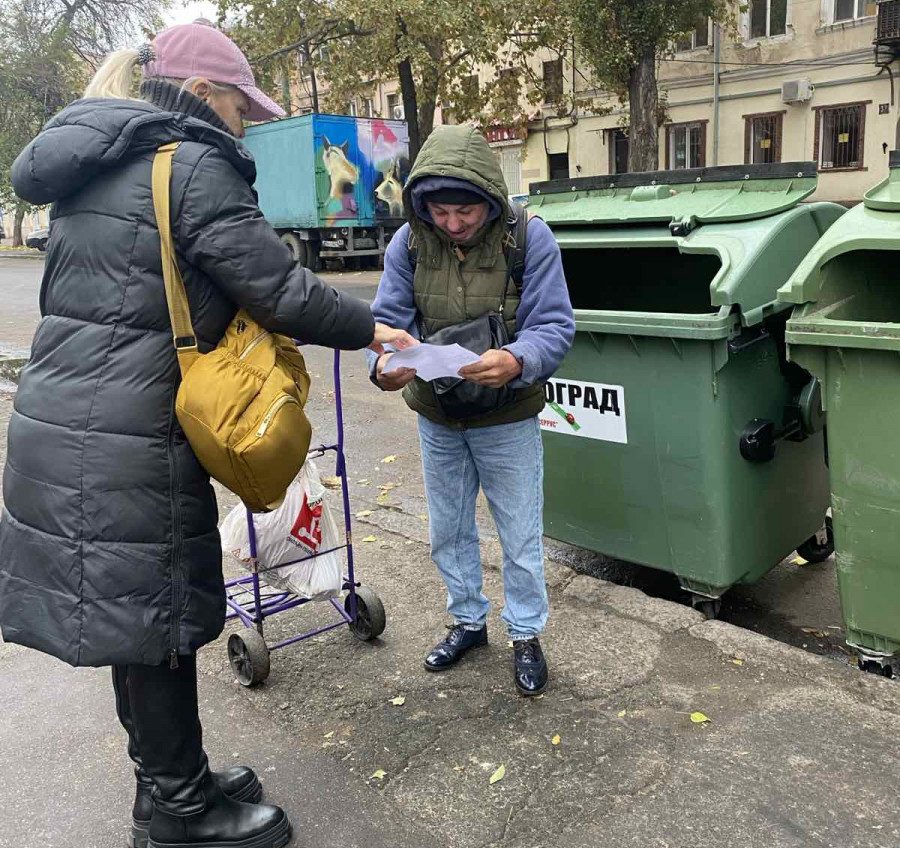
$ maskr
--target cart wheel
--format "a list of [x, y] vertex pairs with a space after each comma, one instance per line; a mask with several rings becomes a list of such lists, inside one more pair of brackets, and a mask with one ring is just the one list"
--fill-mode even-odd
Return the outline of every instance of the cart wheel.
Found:
[[832, 521], [830, 516], [825, 519], [825, 524], [820, 531], [797, 548], [797, 554], [809, 563], [821, 563], [833, 554], [835, 548]]
[[267, 679], [270, 673], [270, 653], [262, 636], [255, 630], [247, 628], [240, 632], [231, 634], [227, 643], [227, 649], [228, 659], [234, 674], [239, 683], [246, 687], [254, 687]]
[[[355, 591], [357, 602], [357, 618], [349, 624], [351, 632], [362, 641], [368, 641], [382, 634], [386, 625], [386, 617], [384, 607], [380, 599], [372, 590], [365, 586], [358, 586]], [[351, 610], [351, 597], [348, 593], [344, 603], [345, 609], [349, 616]]]
[[696, 596], [692, 598], [693, 608], [701, 612], [707, 620], [716, 619], [720, 613], [721, 607], [721, 599], [717, 598], [713, 599], [702, 596]]
[[893, 677], [893, 669], [890, 663], [883, 664], [877, 661], [859, 658], [858, 663], [859, 670], [889, 679]]
[[280, 240], [289, 248], [294, 262], [303, 266], [308, 266], [309, 262], [309, 255], [307, 245], [295, 232], [287, 232], [282, 235]]

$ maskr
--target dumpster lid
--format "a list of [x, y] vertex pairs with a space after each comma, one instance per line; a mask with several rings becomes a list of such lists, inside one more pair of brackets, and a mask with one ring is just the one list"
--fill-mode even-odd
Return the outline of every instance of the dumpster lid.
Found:
[[696, 224], [744, 221], [768, 217], [789, 210], [814, 192], [817, 184], [817, 165], [812, 162], [791, 162], [765, 165], [746, 165], [588, 177], [532, 184], [528, 207], [552, 226], [583, 225], [607, 225], [658, 222], [669, 224], [674, 235], [686, 235]]
[[864, 198], [864, 203], [867, 208], [879, 211], [900, 212], [900, 150], [893, 150], [890, 154], [890, 169], [888, 178], [867, 192]]

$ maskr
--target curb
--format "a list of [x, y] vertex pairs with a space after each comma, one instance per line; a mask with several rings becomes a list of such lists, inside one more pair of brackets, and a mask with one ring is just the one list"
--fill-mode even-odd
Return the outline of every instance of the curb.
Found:
[[14, 250], [0, 250], [0, 259], [7, 258], [22, 258], [43, 260], [47, 257], [44, 252], [27, 250], [25, 251]]

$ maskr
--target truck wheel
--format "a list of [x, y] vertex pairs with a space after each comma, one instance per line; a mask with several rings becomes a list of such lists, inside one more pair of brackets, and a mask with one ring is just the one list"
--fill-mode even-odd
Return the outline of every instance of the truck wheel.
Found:
[[308, 253], [306, 243], [296, 233], [288, 232], [281, 236], [282, 243], [286, 245], [291, 252], [294, 262], [307, 267], [308, 265]]

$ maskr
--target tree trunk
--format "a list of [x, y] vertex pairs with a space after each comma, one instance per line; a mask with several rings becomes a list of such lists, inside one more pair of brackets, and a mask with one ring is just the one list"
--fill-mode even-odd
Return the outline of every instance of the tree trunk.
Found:
[[24, 243], [23, 239], [22, 228], [26, 212], [25, 207], [17, 206], [15, 213], [12, 240], [12, 247], [21, 247]]
[[405, 117], [409, 128], [409, 150], [410, 162], [414, 163], [420, 149], [422, 142], [418, 117], [417, 93], [410, 60], [407, 58], [399, 63], [398, 68]]
[[[410, 162], [414, 163], [421, 146], [421, 141], [418, 112], [416, 84], [409, 55], [401, 50], [400, 55], [404, 56], [398, 64], [398, 77], [399, 77], [405, 118], [408, 124], [409, 132], [409, 152]], [[405, 46], [403, 42], [409, 32], [402, 17], [398, 14], [397, 19], [398, 32], [396, 40], [398, 47]]]
[[424, 144], [434, 127], [434, 121], [440, 85], [440, 80], [435, 68], [424, 70], [418, 94], [418, 101], [419, 105], [418, 118], [420, 142]]
[[630, 116], [629, 139], [629, 170], [633, 172], [653, 171], [659, 169], [658, 112], [658, 90], [656, 74], [656, 56], [654, 47], [649, 47], [644, 50], [638, 63], [631, 71], [629, 82], [629, 106]]

